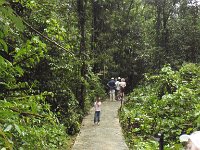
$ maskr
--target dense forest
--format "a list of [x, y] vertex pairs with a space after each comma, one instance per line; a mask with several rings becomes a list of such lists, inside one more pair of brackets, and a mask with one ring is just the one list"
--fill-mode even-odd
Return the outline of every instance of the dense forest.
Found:
[[167, 149], [178, 149], [182, 147], [177, 138], [182, 133], [189, 133], [200, 128], [200, 64], [200, 3], [196, 0], [75, 0], [0, 0], [0, 150], [21, 150], [55, 150], [69, 149], [73, 137], [79, 130], [82, 119], [89, 110], [97, 95], [106, 99], [107, 88], [106, 84], [111, 77], [124, 77], [127, 83], [126, 92], [127, 100], [123, 108], [119, 111], [120, 121], [130, 149], [156, 149], [158, 143], [155, 139], [158, 133], [164, 134], [164, 144]]

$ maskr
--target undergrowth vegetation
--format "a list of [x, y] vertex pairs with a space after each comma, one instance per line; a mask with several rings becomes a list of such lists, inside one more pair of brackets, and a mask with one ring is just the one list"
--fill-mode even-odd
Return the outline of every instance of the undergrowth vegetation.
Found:
[[11, 97], [5, 100], [5, 99], [0, 101], [0, 147], [3, 149], [16, 149], [23, 150], [27, 149], [31, 150], [38, 149], [38, 150], [43, 149], [56, 149], [61, 148], [59, 149], [67, 148], [67, 143], [68, 137], [65, 131], [65, 127], [61, 124], [59, 122], [55, 115], [50, 111], [50, 105], [45, 102], [45, 92], [44, 94], [20, 97], [19, 99], [14, 99]]
[[199, 111], [200, 107], [200, 69], [199, 65], [197, 65], [190, 63], [182, 66], [179, 70], [175, 71], [168, 65], [162, 68], [159, 74], [155, 75], [145, 74], [145, 80], [138, 87], [134, 89], [132, 93], [129, 95], [128, 100], [120, 113], [121, 123], [126, 136], [127, 143], [131, 149], [158, 149], [159, 146], [158, 141], [159, 139], [158, 134], [164, 134], [164, 143], [165, 149], [180, 149], [182, 146], [178, 139], [181, 134], [186, 133], [190, 133], [193, 131], [200, 129], [200, 115]]

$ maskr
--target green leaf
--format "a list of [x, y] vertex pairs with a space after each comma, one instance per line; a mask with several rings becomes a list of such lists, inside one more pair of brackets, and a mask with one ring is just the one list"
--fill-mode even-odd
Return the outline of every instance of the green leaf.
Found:
[[18, 125], [14, 124], [15, 128], [18, 132], [20, 135], [21, 133], [21, 131]]
[[6, 132], [11, 130], [13, 126], [12, 125], [8, 125], [4, 131]]
[[8, 48], [6, 42], [4, 40], [0, 39], [0, 43], [3, 47], [4, 51], [8, 53]]
[[4, 35], [7, 36], [9, 32], [9, 26], [7, 24], [2, 27], [4, 28], [3, 31]]
[[35, 43], [39, 43], [40, 41], [38, 36], [34, 36], [32, 39], [33, 42]]
[[15, 69], [19, 74], [19, 76], [22, 76], [24, 72], [24, 71], [20, 66], [16, 66]]
[[14, 14], [10, 16], [10, 18], [15, 25], [15, 26], [18, 30], [23, 31], [24, 29], [24, 27], [23, 22], [21, 18], [16, 16]]

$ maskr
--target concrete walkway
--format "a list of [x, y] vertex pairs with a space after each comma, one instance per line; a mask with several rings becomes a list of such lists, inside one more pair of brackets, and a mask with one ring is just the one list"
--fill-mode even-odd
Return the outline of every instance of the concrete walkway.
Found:
[[94, 110], [92, 109], [89, 114], [89, 115], [85, 117], [82, 123], [82, 126], [79, 134], [77, 137], [73, 147], [72, 146], [72, 150], [128, 150], [128, 148], [124, 140], [118, 118], [117, 112], [120, 106], [120, 102], [114, 101], [116, 102], [103, 102], [101, 108], [102, 109], [101, 114], [101, 120], [100, 125], [94, 125], [93, 122], [94, 114]]

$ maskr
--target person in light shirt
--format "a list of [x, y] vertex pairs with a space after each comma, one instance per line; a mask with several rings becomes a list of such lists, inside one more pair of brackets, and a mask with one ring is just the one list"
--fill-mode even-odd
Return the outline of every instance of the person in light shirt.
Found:
[[100, 97], [97, 97], [95, 102], [94, 103], [95, 114], [94, 115], [94, 124], [98, 124], [99, 126], [100, 120], [100, 116], [101, 108], [101, 104]]
[[124, 95], [126, 84], [125, 79], [123, 78], [121, 78], [121, 82], [119, 83], [120, 87], [120, 91], [122, 99], [123, 102], [124, 99]]
[[189, 135], [185, 134], [181, 135], [179, 138], [181, 142], [187, 142], [187, 145], [186, 150], [200, 150], [200, 131], [197, 131], [193, 132], [193, 133]]
[[121, 79], [122, 78], [118, 77], [115, 83], [116, 87], [116, 100], [120, 100], [120, 83]]

